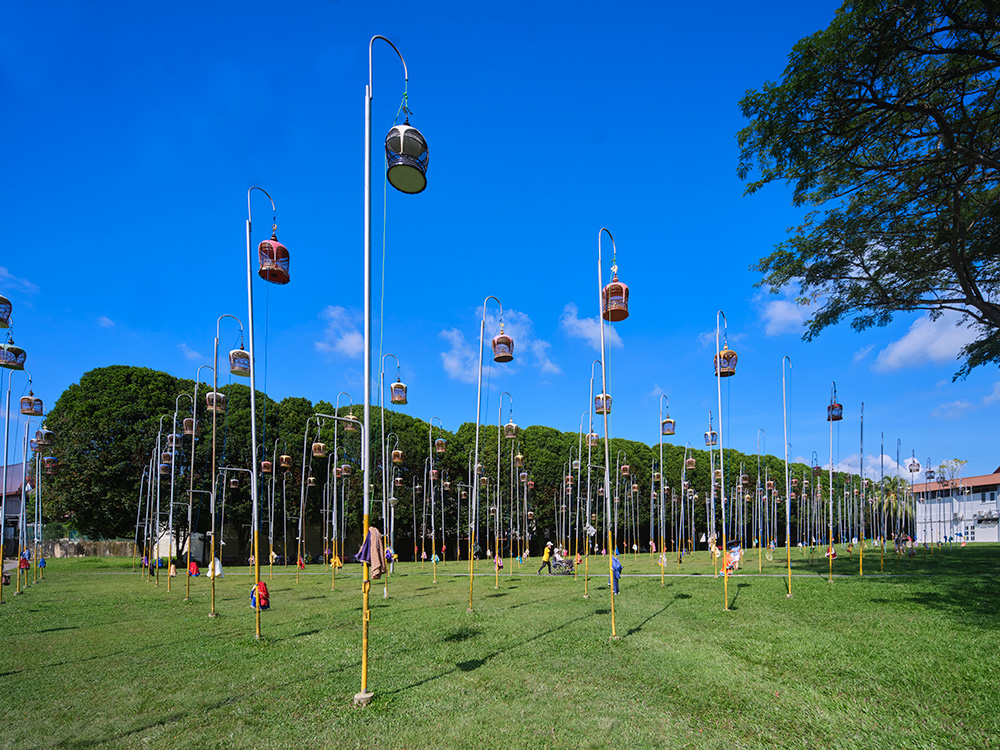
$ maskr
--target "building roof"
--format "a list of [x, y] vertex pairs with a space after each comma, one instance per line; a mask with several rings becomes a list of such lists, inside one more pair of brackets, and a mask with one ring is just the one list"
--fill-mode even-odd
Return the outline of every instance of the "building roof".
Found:
[[913, 493], [919, 493], [932, 492], [945, 490], [950, 487], [959, 488], [957, 487], [970, 488], [973, 492], [981, 488], [994, 487], [1000, 485], [1000, 466], [997, 471], [991, 474], [957, 478], [951, 481], [939, 482], [935, 480], [928, 482], [913, 484]]
[[[6, 476], [7, 480], [4, 495], [15, 495], [20, 496], [21, 492], [21, 488], [24, 476], [24, 463], [6, 465]], [[3, 467], [0, 467], [1, 472]]]

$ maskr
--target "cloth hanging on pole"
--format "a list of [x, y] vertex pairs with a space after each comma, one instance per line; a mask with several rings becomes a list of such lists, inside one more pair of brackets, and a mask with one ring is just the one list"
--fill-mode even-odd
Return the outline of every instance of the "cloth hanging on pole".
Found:
[[378, 580], [386, 571], [384, 542], [380, 530], [374, 526], [370, 526], [367, 537], [355, 557], [358, 562], [369, 563], [370, 567], [370, 580]]

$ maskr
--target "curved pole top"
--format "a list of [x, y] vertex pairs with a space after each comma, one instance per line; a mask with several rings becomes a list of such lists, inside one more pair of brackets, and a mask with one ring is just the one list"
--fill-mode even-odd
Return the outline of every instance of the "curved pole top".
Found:
[[198, 367], [196, 372], [196, 376], [195, 380], [197, 385], [201, 370], [204, 368], [212, 369], [215, 373], [215, 367], [211, 365], [203, 364]]
[[721, 310], [717, 310], [717, 327], [719, 320], [719, 316], [721, 316], [724, 326], [727, 330], [728, 322], [725, 313]]
[[609, 229], [602, 227], [599, 231], [598, 241], [599, 243], [599, 250], [600, 252], [601, 241], [603, 232], [607, 234], [612, 243], [614, 253], [616, 250], [615, 241], [613, 236]]
[[500, 309], [500, 314], [501, 320], [503, 315], [503, 309], [502, 304], [498, 298], [492, 295], [489, 295], [484, 299], [482, 320], [485, 321], [486, 309], [488, 301], [492, 299], [496, 301]]
[[503, 397], [505, 394], [508, 398], [509, 403], [509, 407], [512, 412], [513, 403], [513, 399], [511, 394], [506, 391], [502, 391], [498, 399], [499, 407], [502, 413], [502, 405]]
[[368, 94], [370, 100], [373, 96], [372, 54], [374, 42], [380, 39], [388, 44], [395, 51], [403, 66], [404, 72], [404, 83], [408, 85], [408, 70], [404, 59], [398, 48], [387, 38], [381, 35], [374, 35], [369, 42], [369, 71]]
[[175, 399], [175, 413], [178, 407], [178, 402], [181, 397], [186, 397], [190, 399], [193, 405], [194, 398], [193, 400], [193, 394], [189, 394], [185, 392], [181, 392], [183, 393], [179, 393]]
[[662, 403], [663, 399], [666, 399], [667, 403], [667, 407], [669, 410], [669, 397], [665, 394], [661, 394], [660, 397], [660, 404], [662, 407]]
[[219, 338], [220, 325], [223, 318], [231, 318], [235, 320], [239, 323], [241, 334], [243, 333], [243, 325], [241, 320], [236, 316], [228, 313], [220, 316], [217, 320], [217, 333], [216, 338]]
[[392, 357], [396, 361], [397, 367], [397, 371], [401, 368], [401, 364], [397, 356], [390, 352], [383, 353], [381, 360], [381, 367], [384, 374], [384, 365], [386, 357]]
[[276, 212], [276, 208], [273, 199], [264, 189], [258, 186], [253, 186], [248, 189], [247, 197], [248, 211], [248, 222], [251, 222], [251, 201], [250, 199], [252, 190], [258, 190], [264, 193], [272, 204], [272, 211]]

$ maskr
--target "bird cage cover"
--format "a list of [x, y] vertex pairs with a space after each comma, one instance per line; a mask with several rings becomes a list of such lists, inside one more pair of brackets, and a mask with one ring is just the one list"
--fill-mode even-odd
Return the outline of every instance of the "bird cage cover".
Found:
[[630, 472], [630, 466], [627, 464], [623, 464], [621, 467], [621, 475], [624, 476], [629, 476]]
[[290, 277], [289, 268], [290, 258], [287, 248], [277, 240], [275, 232], [270, 239], [260, 242], [258, 247], [259, 269], [258, 273], [261, 278], [268, 282], [281, 285], [289, 283]]
[[279, 455], [279, 464], [280, 468], [287, 469], [292, 468], [292, 457], [289, 455]]
[[352, 468], [350, 464], [343, 464], [341, 467], [341, 472], [343, 477], [347, 477], [351, 476], [352, 472]]
[[385, 141], [387, 179], [394, 188], [408, 194], [418, 194], [426, 188], [426, 172], [429, 165], [429, 152], [426, 140], [417, 129], [409, 125], [407, 120], [404, 124], [394, 126], [387, 135]]
[[10, 317], [12, 310], [12, 304], [9, 299], [2, 295], [0, 295], [0, 328], [4, 329], [9, 328], [10, 321]]
[[230, 351], [229, 356], [230, 371], [234, 375], [241, 377], [250, 377], [250, 357], [249, 353], [242, 349], [235, 349]]
[[714, 358], [715, 368], [715, 374], [720, 377], [726, 377], [734, 375], [738, 358], [737, 353], [726, 346], [722, 351], [717, 353]]
[[268, 475], [272, 474], [273, 470], [273, 465], [271, 461], [265, 460], [261, 462], [261, 473]]
[[615, 272], [610, 283], [605, 286], [602, 292], [602, 317], [609, 322], [618, 322], [624, 320], [628, 317], [628, 305], [629, 289], [627, 285], [619, 281]]
[[596, 414], [610, 414], [612, 407], [612, 397], [608, 394], [603, 393], [595, 395], [594, 399], [594, 409]]
[[827, 408], [828, 415], [827, 417], [827, 421], [841, 421], [843, 418], [842, 414], [843, 412], [843, 408], [841, 404], [835, 403], [831, 403]]
[[43, 412], [43, 404], [41, 399], [29, 395], [20, 398], [20, 412], [22, 415], [35, 416], [41, 416]]
[[319, 442], [314, 442], [312, 445], [312, 453], [313, 457], [322, 458], [326, 457], [327, 452], [325, 443]]
[[508, 335], [502, 332], [492, 339], [492, 349], [495, 362], [501, 363], [510, 362], [513, 358], [513, 339]]
[[351, 432], [355, 432], [359, 431], [359, 421], [356, 416], [352, 414], [348, 414], [345, 418], [346, 422], [345, 431]]
[[675, 435], [675, 420], [668, 417], [663, 419], [661, 423], [661, 435]]
[[403, 451], [399, 449], [394, 449], [391, 453], [391, 459], [392, 463], [397, 464], [403, 464]]
[[705, 442], [706, 446], [713, 446], [717, 445], [718, 439], [718, 434], [715, 430], [711, 430], [704, 433]]
[[390, 400], [392, 404], [401, 405], [407, 405], [407, 387], [405, 383], [398, 380], [390, 385]]
[[209, 411], [214, 412], [224, 412], [226, 407], [227, 398], [226, 395], [220, 392], [213, 391], [206, 393], [206, 406]]
[[12, 370], [23, 370], [26, 359], [26, 351], [10, 342], [5, 344], [0, 352], [0, 367]]
[[504, 435], [506, 439], [515, 439], [517, 435], [518, 430], [518, 426], [510, 420], [504, 427]]
[[435, 451], [439, 454], [443, 454], [446, 449], [446, 440], [442, 438], [439, 438], [434, 441]]

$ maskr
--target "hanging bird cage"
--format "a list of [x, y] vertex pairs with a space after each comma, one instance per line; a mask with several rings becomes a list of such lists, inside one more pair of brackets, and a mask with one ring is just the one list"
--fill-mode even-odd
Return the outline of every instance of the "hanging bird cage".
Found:
[[479, 475], [483, 473], [484, 469], [483, 464], [479, 462], [476, 466], [476, 474]]
[[235, 489], [239, 487], [239, 482], [238, 478], [234, 477], [233, 477], [229, 479], [229, 486], [231, 489]]
[[728, 377], [735, 374], [737, 361], [738, 357], [736, 352], [728, 348], [728, 345], [724, 345], [723, 351], [717, 353], [714, 358], [715, 368], [715, 374], [719, 377]]
[[480, 486], [485, 489], [488, 485], [488, 477], [484, 476], [480, 478]]
[[2, 295], [0, 295], [0, 329], [7, 329], [10, 325], [10, 318], [12, 310], [12, 304], [9, 299]]
[[346, 421], [345, 428], [344, 428], [346, 432], [358, 432], [360, 428], [359, 427], [359, 420], [355, 415], [351, 414], [347, 414], [344, 418]]
[[917, 461], [914, 458], [907, 466], [909, 473], [914, 474], [919, 473], [921, 468], [921, 464]]
[[316, 486], [316, 482], [315, 477], [314, 477], [310, 475], [307, 479], [307, 483], [308, 487], [312, 487]]
[[528, 473], [524, 471], [523, 471], [519, 473], [519, 480], [523, 483], [525, 483], [528, 479]]
[[530, 520], [534, 520], [534, 512], [529, 510], [527, 513], [527, 520], [532, 521]]
[[527, 486], [529, 490], [533, 490], [535, 486], [535, 482], [532, 480], [527, 481]]
[[403, 479], [400, 477], [395, 477], [394, 482], [394, 486], [397, 487], [402, 487], [403, 485]]
[[353, 470], [350, 464], [345, 463], [341, 465], [341, 473], [342, 477], [346, 478], [351, 476]]
[[32, 438], [29, 441], [29, 449], [34, 453], [37, 449], [38, 445], [36, 439]]
[[630, 466], [627, 464], [623, 464], [620, 469], [621, 476], [630, 476]]
[[292, 456], [284, 454], [279, 456], [279, 467], [283, 469], [292, 469]]
[[752, 496], [748, 494], [747, 493], [744, 497], [744, 503], [748, 503], [752, 502]]
[[172, 464], [173, 454], [171, 451], [161, 452], [161, 463], [166, 464]]
[[636, 482], [631, 485], [631, 490], [633, 494], [638, 494], [639, 490], [639, 486]]
[[220, 392], [212, 392], [206, 393], [206, 407], [209, 412], [221, 413], [225, 413], [227, 400], [226, 395]]
[[407, 386], [397, 378], [397, 382], [390, 384], [390, 400], [391, 404], [400, 405], [407, 405]]
[[431, 480], [433, 481], [437, 481], [439, 477], [439, 470], [437, 469], [431, 469], [430, 474]]
[[398, 504], [398, 500], [394, 495], [390, 495], [388, 502], [391, 508], [395, 508]]
[[[791, 487], [793, 488], [797, 488], [798, 486], [798, 479], [792, 476], [791, 481]], [[867, 479], [866, 482], [867, 484]]]
[[250, 377], [250, 354], [241, 348], [232, 350], [229, 352], [229, 362], [231, 374], [240, 377]]
[[8, 343], [4, 344], [0, 352], [0, 367], [12, 370], [23, 370], [26, 359], [26, 351], [15, 345], [12, 339]]
[[716, 482], [720, 481], [722, 477], [722, 473], [721, 469], [715, 469], [714, 472], [713, 477]]
[[504, 427], [504, 437], [507, 439], [516, 439], [518, 430], [518, 426], [511, 419]]
[[932, 468], [928, 468], [925, 473], [925, 476], [928, 481], [934, 480], [935, 476], [935, 472]]
[[770, 491], [774, 490], [775, 486], [773, 480], [767, 480], [766, 483], [766, 490]]
[[273, 472], [273, 465], [271, 461], [265, 460], [261, 462], [261, 473], [267, 475], [271, 475]]
[[38, 446], [48, 446], [54, 444], [55, 433], [53, 431], [43, 428], [35, 432], [35, 439]]
[[434, 441], [434, 444], [436, 453], [441, 454], [445, 453], [446, 449], [446, 445], [447, 441], [443, 438], [439, 438]]
[[838, 403], [831, 403], [827, 408], [827, 421], [835, 422], [843, 420], [843, 406]]
[[682, 489], [687, 491], [690, 487], [690, 482], [686, 480], [682, 482]]
[[34, 397], [34, 393], [29, 391], [29, 395], [20, 398], [20, 414], [30, 416], [41, 416], [43, 413], [43, 403], [41, 399]]
[[599, 415], [610, 414], [612, 406], [612, 397], [608, 394], [603, 393], [595, 395], [594, 399], [594, 412]]
[[339, 479], [342, 477], [342, 473], [340, 467], [335, 467], [334, 472], [335, 478]]
[[653, 473], [653, 483], [657, 483], [661, 481], [661, 473], [657, 471]]
[[814, 476], [818, 476], [821, 472], [822, 471], [821, 467], [817, 464], [816, 464], [814, 465], [813, 465], [812, 469]]
[[325, 443], [319, 442], [314, 442], [312, 445], [312, 456], [318, 458], [325, 458], [327, 454], [327, 451]]
[[572, 474], [566, 475], [565, 482], [566, 486], [570, 486], [574, 483], [574, 478]]
[[403, 464], [403, 451], [399, 449], [394, 449], [391, 453], [391, 460], [393, 464]]
[[489, 516], [493, 519], [496, 515], [496, 507], [494, 506], [490, 506], [489, 511]]
[[268, 282], [281, 285], [289, 283], [290, 278], [289, 267], [290, 257], [287, 248], [276, 239], [276, 225], [272, 225], [272, 238], [259, 243], [258, 249], [259, 269], [258, 273], [261, 278]]
[[594, 448], [598, 447], [599, 443], [599, 436], [595, 432], [590, 432], [587, 436], [588, 445], [590, 448]]
[[740, 476], [740, 482], [741, 486], [747, 486], [749, 483], [749, 476], [744, 474]]
[[690, 457], [685, 460], [685, 470], [694, 470], [696, 467], [696, 461], [695, 457]]
[[803, 482], [803, 488], [804, 490], [809, 489], [810, 485], [810, 481], [808, 479], [804, 479]]
[[464, 500], [468, 499], [468, 494], [466, 490], [462, 490], [460, 493], [460, 500]]
[[604, 495], [604, 489], [603, 487], [599, 487], [597, 493], [599, 497], [603, 497]]
[[718, 441], [718, 432], [714, 430], [710, 430], [704, 433], [705, 443], [707, 447], [712, 447], [717, 445]]
[[619, 281], [617, 275], [617, 266], [612, 266], [612, 279], [604, 288], [602, 292], [602, 317], [608, 322], [619, 322], [625, 320], [628, 316], [628, 305], [629, 289], [627, 285]]
[[511, 337], [503, 332], [503, 325], [501, 322], [501, 329], [499, 334], [492, 339], [492, 348], [494, 361], [501, 363], [510, 362], [513, 358], [513, 341]]
[[514, 461], [515, 467], [520, 468], [524, 466], [524, 457], [521, 453], [515, 454]]
[[183, 435], [193, 436], [196, 434], [198, 427], [194, 418], [190, 417], [183, 420]]
[[791, 492], [790, 493], [790, 499], [792, 500], [796, 500], [797, 498], [797, 493], [793, 491]]
[[442, 482], [442, 488], [444, 492], [450, 491], [451, 487], [451, 482], [448, 480], [446, 480]]
[[422, 192], [426, 186], [426, 173], [429, 163], [429, 152], [427, 143], [420, 131], [409, 125], [408, 116], [403, 124], [394, 126], [386, 136], [385, 143], [387, 178], [391, 185], [402, 193], [415, 194]]
[[667, 436], [671, 436], [675, 434], [675, 420], [669, 417], [667, 417], [661, 421], [661, 435]]
[[181, 447], [183, 435], [174, 433], [167, 436], [167, 447], [171, 449], [177, 449]]
[[169, 475], [171, 471], [170, 464], [159, 464], [159, 473], [162, 475]]
[[579, 460], [578, 459], [574, 459], [571, 464], [572, 468], [575, 472], [579, 470], [581, 465]]

